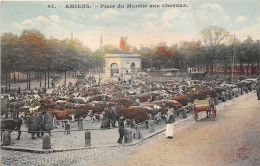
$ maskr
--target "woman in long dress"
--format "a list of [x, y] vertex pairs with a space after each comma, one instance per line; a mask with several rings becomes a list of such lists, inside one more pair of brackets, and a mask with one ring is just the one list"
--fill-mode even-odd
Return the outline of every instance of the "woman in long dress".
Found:
[[174, 111], [171, 109], [170, 109], [167, 114], [166, 125], [166, 131], [165, 133], [166, 137], [173, 139], [171, 138], [173, 138], [174, 126], [175, 119], [174, 115]]

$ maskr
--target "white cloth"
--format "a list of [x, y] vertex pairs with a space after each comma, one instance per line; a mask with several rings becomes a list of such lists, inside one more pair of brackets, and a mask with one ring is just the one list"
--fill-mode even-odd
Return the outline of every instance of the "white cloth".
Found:
[[165, 133], [166, 137], [173, 137], [174, 128], [174, 124], [172, 123], [173, 124], [168, 124], [166, 125], [166, 129]]

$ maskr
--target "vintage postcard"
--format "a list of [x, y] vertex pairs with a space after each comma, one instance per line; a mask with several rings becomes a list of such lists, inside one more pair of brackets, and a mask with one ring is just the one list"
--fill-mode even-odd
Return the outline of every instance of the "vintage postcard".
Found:
[[243, 165], [260, 166], [260, 40], [260, 0], [238, 0], [128, 0], [30, 1], [1, 1], [1, 165], [66, 166], [100, 165], [105, 166], [141, 166], [145, 165], [164, 166], [212, 166], [238, 166]]

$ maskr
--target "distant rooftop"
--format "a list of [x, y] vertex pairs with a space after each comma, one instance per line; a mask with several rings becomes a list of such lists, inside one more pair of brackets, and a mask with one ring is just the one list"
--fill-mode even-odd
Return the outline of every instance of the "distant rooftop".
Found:
[[131, 53], [126, 51], [122, 51], [118, 49], [115, 50], [111, 53], [114, 54], [131, 54]]

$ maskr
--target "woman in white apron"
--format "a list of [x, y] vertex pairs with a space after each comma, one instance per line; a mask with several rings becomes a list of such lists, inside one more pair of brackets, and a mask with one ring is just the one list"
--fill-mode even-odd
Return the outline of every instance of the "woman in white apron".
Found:
[[167, 114], [166, 123], [166, 131], [165, 133], [166, 137], [173, 139], [171, 138], [173, 138], [174, 126], [175, 119], [174, 115], [174, 111], [171, 109], [170, 109]]

